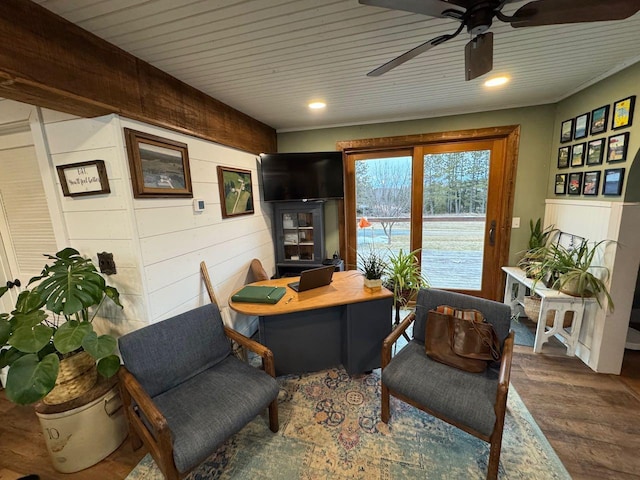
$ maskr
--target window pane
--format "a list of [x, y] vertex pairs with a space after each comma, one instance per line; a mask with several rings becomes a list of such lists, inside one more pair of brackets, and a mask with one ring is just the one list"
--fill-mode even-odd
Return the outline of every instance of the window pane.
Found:
[[397, 252], [401, 247], [405, 252], [409, 252], [410, 240], [411, 180], [411, 156], [360, 160], [355, 162], [356, 180], [356, 211], [357, 251], [361, 252], [365, 249], [374, 249], [378, 251], [386, 258], [390, 251]]
[[482, 272], [490, 150], [472, 151], [424, 155], [423, 237], [422, 254], [422, 267], [432, 287], [471, 290], [480, 290], [482, 285]]

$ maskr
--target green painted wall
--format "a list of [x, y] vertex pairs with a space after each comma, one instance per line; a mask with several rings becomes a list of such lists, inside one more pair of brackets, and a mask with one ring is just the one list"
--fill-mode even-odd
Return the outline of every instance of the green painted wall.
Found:
[[[553, 144], [550, 174], [547, 191], [548, 198], [567, 198], [563, 195], [555, 195], [554, 191], [555, 175], [559, 173], [598, 171], [604, 172], [606, 168], [625, 168], [625, 180], [623, 184], [623, 193], [620, 197], [612, 196], [580, 196], [579, 199], [588, 200], [627, 201], [634, 202], [640, 201], [640, 165], [632, 160], [640, 154], [640, 104], [640, 63], [637, 63], [577, 93], [558, 103], [553, 134]], [[572, 145], [625, 132], [630, 132], [627, 160], [623, 162], [606, 163], [606, 154], [602, 165], [577, 167], [566, 169], [557, 169], [557, 150], [560, 146], [560, 131], [562, 122], [598, 108], [604, 105], [610, 105], [610, 112], [607, 130], [600, 134], [561, 145]], [[611, 131], [611, 119], [614, 102], [632, 95], [637, 95], [635, 118], [630, 128]], [[601, 183], [604, 174], [601, 173]], [[599, 192], [603, 191], [601, 184]]]
[[[521, 228], [512, 230], [510, 249], [510, 264], [515, 264], [519, 252], [525, 249], [529, 235], [529, 219], [543, 217], [550, 168], [555, 166], [555, 148], [552, 148], [555, 129], [556, 105], [539, 106], [444, 117], [406, 121], [281, 133], [278, 134], [278, 151], [283, 152], [335, 150], [337, 141], [427, 133], [512, 125], [521, 125], [521, 134], [517, 170], [513, 216], [521, 218]], [[337, 214], [336, 202], [331, 202], [327, 205], [326, 212], [327, 250], [332, 252], [338, 247]], [[549, 163], [553, 158], [553, 166]]]

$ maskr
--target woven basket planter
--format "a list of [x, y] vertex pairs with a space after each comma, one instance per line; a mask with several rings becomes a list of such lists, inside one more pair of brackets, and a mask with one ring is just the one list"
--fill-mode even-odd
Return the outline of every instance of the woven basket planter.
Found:
[[48, 395], [43, 398], [44, 403], [50, 405], [55, 405], [67, 402], [81, 396], [92, 388], [96, 384], [97, 378], [97, 370], [95, 358], [84, 351], [61, 360], [59, 371], [55, 386]]
[[[540, 311], [541, 301], [540, 297], [524, 296], [524, 311], [528, 318], [537, 324]], [[573, 319], [573, 312], [569, 311], [564, 313], [563, 328], [571, 326]], [[547, 312], [546, 321], [546, 326], [552, 327], [554, 322], [555, 311], [552, 310]]]

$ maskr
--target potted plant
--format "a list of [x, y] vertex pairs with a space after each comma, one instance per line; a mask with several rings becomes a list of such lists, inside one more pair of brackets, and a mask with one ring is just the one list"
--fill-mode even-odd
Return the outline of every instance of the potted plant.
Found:
[[530, 218], [530, 236], [528, 242], [527, 249], [522, 258], [517, 265], [524, 270], [526, 275], [531, 278], [535, 277], [546, 254], [545, 248], [551, 235], [558, 230], [552, 226], [542, 229], [541, 218], [538, 218], [535, 224]]
[[416, 295], [420, 288], [429, 286], [427, 278], [422, 274], [418, 258], [419, 248], [406, 254], [401, 248], [397, 254], [393, 252], [389, 253], [388, 263], [383, 283], [389, 290], [393, 291], [394, 297], [394, 303], [396, 310], [396, 319], [399, 319], [399, 313], [400, 309], [408, 304]]
[[[53, 255], [46, 255], [54, 263], [45, 266], [40, 275], [31, 279], [27, 286], [36, 285], [20, 293], [13, 312], [0, 315], [0, 368], [8, 366], [6, 393], [8, 399], [19, 404], [29, 404], [44, 399], [45, 403], [62, 403], [78, 396], [92, 388], [96, 380], [95, 371], [106, 377], [114, 376], [120, 365], [119, 357], [114, 354], [117, 342], [111, 335], [96, 335], [92, 322], [99, 308], [107, 297], [121, 308], [117, 289], [106, 285], [104, 278], [98, 272], [90, 259], [84, 258], [73, 248], [67, 248]], [[60, 379], [69, 382], [76, 374], [82, 378], [77, 391], [67, 394]]]
[[387, 264], [379, 253], [373, 249], [371, 249], [365, 254], [358, 253], [358, 267], [363, 273], [365, 277], [364, 282], [364, 287], [376, 290], [381, 289], [382, 285], [382, 277], [387, 268]]
[[541, 270], [535, 280], [551, 279], [551, 287], [570, 295], [582, 297], [595, 297], [600, 307], [603, 307], [601, 296], [606, 300], [606, 307], [613, 312], [614, 305], [606, 284], [609, 274], [609, 269], [605, 266], [591, 264], [600, 246], [611, 241], [604, 240], [591, 244], [586, 240], [582, 240], [577, 247], [569, 248], [559, 244], [554, 244], [545, 248], [546, 253], [541, 266]]

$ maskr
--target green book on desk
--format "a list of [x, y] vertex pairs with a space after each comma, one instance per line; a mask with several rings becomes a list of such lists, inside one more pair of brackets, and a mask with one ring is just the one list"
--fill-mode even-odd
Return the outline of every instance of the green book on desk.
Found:
[[232, 296], [232, 301], [237, 302], [262, 303], [275, 304], [286, 294], [286, 288], [282, 287], [266, 286], [253, 286], [249, 285], [244, 287], [238, 292]]

